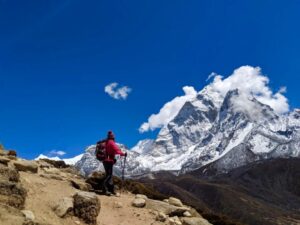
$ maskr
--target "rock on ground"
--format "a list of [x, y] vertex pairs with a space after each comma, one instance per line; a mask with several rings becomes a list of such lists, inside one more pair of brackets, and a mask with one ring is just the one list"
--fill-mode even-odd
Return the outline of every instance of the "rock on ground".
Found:
[[73, 196], [74, 200], [74, 215], [84, 220], [86, 223], [91, 224], [96, 224], [97, 222], [97, 217], [100, 211], [101, 207], [101, 203], [96, 194], [93, 193], [80, 191]]
[[168, 203], [175, 206], [182, 207], [183, 207], [183, 205], [181, 201], [181, 200], [178, 199], [173, 197], [171, 197], [168, 199]]
[[182, 224], [185, 225], [212, 225], [212, 224], [208, 222], [208, 221], [203, 218], [196, 217], [193, 217], [189, 218], [182, 218]]
[[184, 207], [180, 207], [174, 206], [162, 201], [152, 200], [153, 199], [150, 199], [146, 200], [146, 208], [154, 210], [160, 212], [162, 212], [167, 215], [172, 216], [183, 216], [184, 212], [189, 211], [189, 208]]
[[19, 160], [21, 161], [17, 161], [13, 162], [14, 165], [18, 171], [20, 171], [36, 173], [38, 172], [38, 164], [35, 162], [31, 161]]
[[34, 221], [35, 219], [35, 217], [32, 211], [28, 210], [23, 210], [21, 211], [23, 215], [24, 215], [26, 220]]
[[156, 217], [156, 220], [161, 222], [165, 222], [167, 219], [168, 218], [167, 215], [162, 212], [159, 212]]
[[141, 198], [135, 198], [132, 202], [132, 206], [139, 208], [143, 208], [146, 204], [146, 200]]
[[64, 197], [66, 198], [61, 199], [54, 208], [54, 213], [55, 211], [56, 215], [62, 218], [69, 214], [71, 214], [73, 213], [73, 209], [74, 205], [73, 198], [68, 197]]

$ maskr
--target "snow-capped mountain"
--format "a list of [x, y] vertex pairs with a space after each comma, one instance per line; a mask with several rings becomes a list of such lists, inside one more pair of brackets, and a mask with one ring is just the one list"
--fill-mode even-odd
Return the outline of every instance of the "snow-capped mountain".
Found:
[[[103, 164], [95, 158], [95, 153], [96, 145], [90, 145], [85, 151], [85, 152], [82, 157], [75, 165], [75, 167], [79, 170], [82, 175], [87, 176], [93, 172], [94, 171], [104, 171]], [[117, 157], [117, 162], [115, 167], [114, 168], [114, 174], [119, 175], [123, 174], [122, 173], [122, 167], [123, 159], [125, 158]], [[131, 154], [128, 154], [127, 160], [131, 163], [135, 163], [134, 161], [135, 153], [131, 152]], [[119, 144], [118, 145], [121, 149], [123, 151], [129, 152], [125, 145]]]
[[65, 162], [66, 164], [70, 165], [74, 165], [82, 158], [84, 154], [81, 154], [72, 158], [62, 159], [56, 156], [57, 157], [49, 157], [42, 154], [41, 154], [36, 158], [35, 159], [35, 160], [44, 159], [48, 159], [57, 161], [61, 161], [60, 160]]
[[[161, 170], [175, 171], [179, 173], [184, 173], [191, 170], [194, 170], [206, 165], [211, 164], [213, 168], [219, 172], [226, 172], [232, 169], [254, 161], [268, 158], [281, 157], [300, 157], [300, 110], [297, 109], [287, 114], [281, 115], [277, 114], [269, 105], [264, 104], [252, 95], [247, 94], [237, 89], [230, 90], [224, 95], [213, 90], [212, 85], [208, 85], [193, 99], [186, 101], [173, 120], [163, 127], [155, 140], [142, 140], [129, 152], [126, 170], [129, 175], [133, 176]], [[102, 165], [94, 158], [94, 152], [95, 146], [90, 146], [82, 158], [76, 165], [84, 175], [88, 175], [93, 170], [101, 169]], [[116, 170], [118, 175], [121, 171], [121, 165], [117, 163]]]

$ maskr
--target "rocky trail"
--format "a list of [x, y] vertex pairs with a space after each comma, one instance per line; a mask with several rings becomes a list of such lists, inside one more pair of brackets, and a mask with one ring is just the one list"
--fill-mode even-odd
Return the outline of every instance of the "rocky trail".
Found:
[[157, 225], [161, 224], [174, 225], [209, 225], [210, 223], [199, 215], [195, 210], [188, 206], [183, 205], [179, 199], [171, 198], [161, 201], [151, 199], [144, 195], [121, 191], [119, 195], [115, 196], [107, 196], [94, 193], [93, 185], [86, 182], [77, 172], [74, 168], [65, 166], [54, 162], [42, 160], [34, 161], [28, 161], [17, 158], [15, 151], [6, 151], [2, 149], [0, 151], [0, 224], [7, 225], [77, 225], [81, 224], [114, 225]]

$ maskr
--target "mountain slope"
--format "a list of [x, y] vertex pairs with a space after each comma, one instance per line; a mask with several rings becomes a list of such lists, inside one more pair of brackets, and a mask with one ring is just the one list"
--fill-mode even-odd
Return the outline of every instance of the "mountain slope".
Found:
[[[162, 127], [156, 139], [152, 140], [147, 139], [139, 142], [128, 154], [127, 174], [131, 176], [142, 175], [150, 172], [163, 170], [172, 171], [176, 173], [185, 173], [189, 171], [197, 169], [209, 164], [214, 164], [215, 170], [219, 173], [227, 172], [233, 169], [258, 160], [282, 157], [300, 157], [300, 110], [297, 109], [287, 114], [281, 115], [277, 114], [270, 106], [262, 103], [254, 95], [248, 94], [239, 89], [229, 90], [225, 95], [215, 91], [212, 85], [208, 85], [193, 99], [188, 100], [182, 107], [174, 118], [166, 125]], [[89, 156], [90, 148], [80, 161], [75, 166], [82, 171], [93, 171], [93, 169], [99, 169], [99, 164], [94, 158]], [[121, 167], [118, 163], [116, 172], [120, 173]], [[84, 163], [86, 158], [89, 158], [88, 163]]]
[[210, 210], [218, 214], [222, 214], [236, 221], [249, 225], [263, 224], [268, 225], [286, 224], [293, 225], [300, 224], [300, 217], [299, 213], [300, 205], [300, 159], [295, 158], [293, 159], [272, 159], [255, 162], [242, 167], [237, 168], [226, 174], [206, 177], [202, 171], [210, 168], [202, 168], [189, 173], [178, 176], [167, 175], [162, 173], [158, 173], [153, 175], [152, 179], [143, 178], [142, 181], [149, 185], [153, 186], [159, 191], [164, 194], [177, 196], [187, 203], [193, 206], [204, 213]]

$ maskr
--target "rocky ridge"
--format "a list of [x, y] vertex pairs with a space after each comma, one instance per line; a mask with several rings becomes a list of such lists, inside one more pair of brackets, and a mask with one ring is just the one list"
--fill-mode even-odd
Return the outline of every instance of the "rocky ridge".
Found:
[[[99, 191], [95, 190], [93, 184], [99, 188], [99, 183], [92, 183], [96, 179], [104, 176], [100, 174], [95, 174], [87, 180], [80, 176], [76, 170], [72, 167], [67, 167], [46, 160], [30, 161], [20, 159], [13, 155], [8, 151], [0, 148], [0, 219], [3, 224], [8, 225], [57, 225], [61, 224], [68, 225], [74, 224], [129, 225], [151, 224], [156, 225], [163, 224], [178, 225], [183, 224], [188, 225], [192, 224], [205, 225], [211, 224], [199, 215], [193, 208], [183, 205], [179, 199], [171, 198], [162, 201], [151, 199], [144, 195], [138, 194], [136, 195], [124, 190], [120, 195], [110, 197], [103, 195], [99, 195]], [[137, 194], [141, 184], [126, 182], [127, 189], [131, 189]], [[116, 182], [120, 187], [119, 179], [115, 176]], [[153, 196], [158, 196], [154, 192]]]

